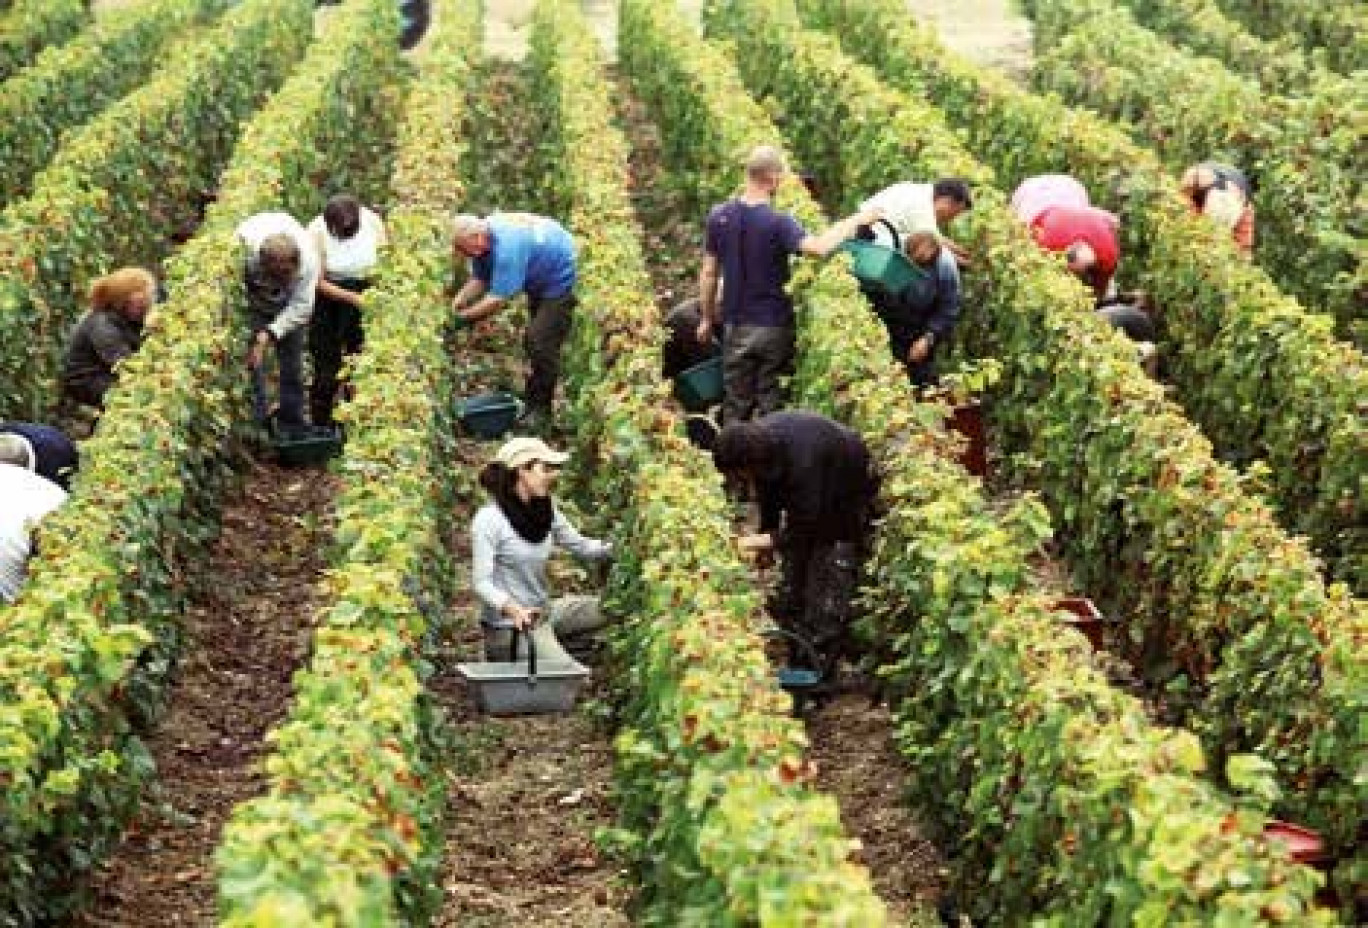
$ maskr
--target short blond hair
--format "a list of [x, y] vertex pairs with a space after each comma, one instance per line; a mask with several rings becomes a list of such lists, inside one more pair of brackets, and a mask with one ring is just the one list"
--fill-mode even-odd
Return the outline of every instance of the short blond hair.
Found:
[[124, 267], [97, 279], [92, 283], [90, 291], [90, 302], [93, 309], [120, 311], [125, 309], [134, 295], [141, 293], [152, 299], [156, 292], [156, 279], [148, 270], [136, 267]]
[[776, 146], [768, 144], [761, 144], [752, 149], [745, 162], [745, 170], [748, 177], [755, 180], [767, 180], [787, 172], [787, 167], [783, 152]]

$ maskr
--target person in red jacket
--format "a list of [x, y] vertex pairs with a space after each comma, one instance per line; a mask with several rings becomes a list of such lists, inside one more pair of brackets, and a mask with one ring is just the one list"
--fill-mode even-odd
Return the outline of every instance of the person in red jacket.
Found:
[[1106, 295], [1120, 259], [1120, 249], [1117, 233], [1120, 223], [1114, 214], [1090, 205], [1084, 188], [1074, 179], [1065, 175], [1045, 175], [1026, 179], [1012, 196], [1012, 210], [1030, 229], [1034, 239], [1043, 249], [1065, 255], [1069, 270], [1091, 287], [1099, 300]]

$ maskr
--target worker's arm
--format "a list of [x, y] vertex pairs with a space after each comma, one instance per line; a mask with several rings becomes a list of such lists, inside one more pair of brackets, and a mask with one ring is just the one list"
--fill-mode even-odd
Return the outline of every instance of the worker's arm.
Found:
[[833, 252], [845, 241], [854, 237], [860, 226], [871, 224], [881, 218], [882, 212], [874, 207], [857, 212], [831, 225], [819, 235], [806, 235], [798, 242], [798, 251], [805, 256], [823, 258], [828, 256]]
[[472, 304], [457, 309], [457, 315], [468, 322], [475, 323], [482, 321], [498, 312], [508, 300], [488, 293]]
[[712, 338], [715, 328], [720, 322], [718, 304], [720, 277], [719, 261], [716, 255], [705, 253], [700, 270], [699, 282], [700, 290], [700, 321], [696, 336], [700, 344], [708, 344]]

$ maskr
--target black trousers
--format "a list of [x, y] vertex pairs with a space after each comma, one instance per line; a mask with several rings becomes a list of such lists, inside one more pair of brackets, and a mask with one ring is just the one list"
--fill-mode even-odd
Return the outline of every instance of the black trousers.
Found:
[[[851, 627], [854, 617], [854, 597], [857, 591], [863, 557], [859, 545], [853, 542], [799, 541], [785, 546], [780, 552], [782, 560], [782, 576], [777, 590], [769, 605], [771, 615], [779, 626], [804, 638], [811, 643], [821, 666], [813, 668], [828, 676], [834, 670], [840, 657], [854, 654]], [[794, 654], [792, 658], [796, 665], [804, 662], [804, 655]]]
[[524, 397], [528, 410], [550, 414], [561, 369], [561, 348], [572, 326], [572, 312], [578, 301], [572, 293], [549, 299], [529, 299], [529, 321], [524, 337], [524, 347], [530, 366]]
[[[339, 373], [344, 359], [361, 351], [364, 339], [360, 309], [344, 301], [320, 295], [317, 299], [309, 330], [309, 346], [313, 367], [313, 377], [310, 389], [310, 412], [312, 424], [330, 426], [334, 424], [333, 413], [339, 386]], [[348, 280], [331, 281], [337, 286], [355, 293], [362, 293], [370, 286], [368, 281]]]

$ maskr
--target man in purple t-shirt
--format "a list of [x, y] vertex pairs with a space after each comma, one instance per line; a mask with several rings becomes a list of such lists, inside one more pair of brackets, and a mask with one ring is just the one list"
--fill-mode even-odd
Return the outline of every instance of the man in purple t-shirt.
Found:
[[[809, 235], [792, 216], [774, 209], [770, 202], [787, 172], [781, 151], [771, 145], [755, 147], [745, 162], [745, 186], [741, 196], [714, 207], [708, 216], [700, 280], [701, 318], [697, 338], [705, 344], [720, 321], [725, 326], [723, 339], [724, 423], [739, 422], [780, 409], [785, 401], [779, 379], [791, 370], [795, 338], [793, 303], [786, 291], [790, 255], [827, 257], [860, 226], [875, 221], [880, 214], [872, 209], [839, 221], [818, 236]], [[725, 279], [720, 312], [718, 304], [719, 283]]]

